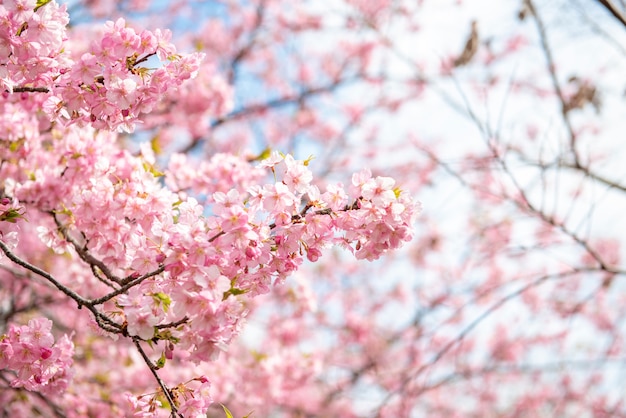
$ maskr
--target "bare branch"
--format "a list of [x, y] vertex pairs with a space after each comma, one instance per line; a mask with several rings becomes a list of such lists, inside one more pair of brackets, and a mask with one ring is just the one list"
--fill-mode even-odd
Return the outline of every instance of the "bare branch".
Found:
[[255, 44], [256, 43], [260, 28], [263, 22], [266, 9], [265, 6], [265, 0], [260, 0], [256, 12], [256, 17], [254, 26], [250, 32], [248, 40], [245, 46], [240, 49], [231, 61], [229, 73], [229, 82], [233, 83], [235, 78], [236, 68], [238, 65], [252, 49]]
[[[12, 89], [13, 93], [30, 92], [50, 93], [49, 92], [51, 91], [46, 87], [29, 87], [22, 86], [18, 87], [15, 87]], [[5, 92], [10, 92], [7, 90], [5, 90]]]
[[157, 275], [161, 273], [165, 270], [165, 266], [161, 265], [157, 270], [147, 273], [141, 276], [127, 281], [125, 278], [124, 285], [120, 288], [102, 297], [88, 301], [88, 303], [95, 306], [96, 305], [102, 304], [116, 296], [124, 293], [133, 287], [139, 284], [145, 280], [149, 278]]
[[[385, 398], [380, 404], [375, 416], [381, 417], [381, 408], [385, 405], [395, 396], [402, 393], [408, 385], [424, 372], [428, 370], [440, 360], [455, 346], [457, 345], [471, 332], [481, 323], [509, 301], [516, 299], [525, 292], [549, 280], [566, 278], [575, 274], [602, 271], [596, 268], [575, 268], [568, 271], [554, 274], [548, 274], [540, 277], [512, 292], [506, 295], [493, 304], [458, 333], [456, 337], [449, 341], [442, 349], [438, 351], [430, 361], [426, 362], [414, 372], [405, 378], [397, 388], [389, 392]], [[427, 386], [423, 391], [428, 390]]]
[[539, 35], [542, 47], [547, 63], [548, 70], [555, 91], [561, 107], [561, 113], [569, 136], [571, 149], [575, 165], [580, 165], [580, 160], [576, 148], [576, 144], [577, 136], [573, 128], [569, 115], [569, 104], [566, 99], [557, 76], [555, 62], [549, 42], [545, 25], [532, 0], [525, 0], [528, 7], [535, 21]]
[[626, 26], [626, 17], [611, 1], [607, 0], [596, 0], [610, 12], [622, 25]]

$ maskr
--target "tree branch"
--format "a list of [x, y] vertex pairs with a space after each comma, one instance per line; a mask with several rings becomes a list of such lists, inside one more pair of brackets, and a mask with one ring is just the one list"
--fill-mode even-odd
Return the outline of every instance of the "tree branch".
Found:
[[147, 355], [141, 346], [140, 341], [138, 337], [133, 337], [132, 339], [135, 346], [142, 357], [144, 361], [149, 368], [153, 376], [157, 382], [170, 406], [171, 410], [171, 417], [177, 417], [184, 418], [178, 411], [172, 392], [162, 380], [158, 374], [156, 366], [152, 362]]
[[69, 243], [71, 243], [77, 253], [82, 260], [91, 266], [95, 277], [111, 287], [111, 284], [106, 282], [98, 275], [96, 273], [93, 267], [98, 267], [106, 277], [109, 280], [119, 284], [122, 280], [111, 272], [109, 268], [101, 261], [92, 256], [88, 251], [85, 246], [79, 244], [74, 238], [70, 236], [66, 226], [61, 223], [54, 212], [49, 212], [53, 218], [58, 230]]
[[58, 281], [51, 275], [45, 271], [25, 261], [18, 257], [8, 248], [4, 242], [0, 241], [0, 248], [8, 258], [16, 264], [47, 280], [59, 290], [72, 299], [78, 304], [79, 309], [85, 306], [92, 312], [99, 326], [106, 331], [114, 333], [122, 333], [122, 327], [108, 317], [97, 310], [92, 302], [84, 298], [69, 288], [65, 286]]
[[104, 303], [109, 300], [116, 296], [124, 293], [131, 288], [139, 284], [145, 280], [149, 278], [157, 275], [161, 273], [165, 270], [165, 266], [161, 265], [157, 270], [150, 272], [129, 281], [125, 281], [125, 284], [120, 288], [106, 295], [99, 298], [88, 301], [88, 303], [95, 306]]
[[626, 16], [614, 5], [608, 0], [596, 0], [610, 12], [620, 23], [626, 27]]
[[[13, 93], [30, 92], [50, 93], [50, 89], [46, 87], [29, 87], [21, 86], [19, 87], [15, 87], [12, 89]], [[5, 90], [5, 92], [10, 92], [7, 90]]]

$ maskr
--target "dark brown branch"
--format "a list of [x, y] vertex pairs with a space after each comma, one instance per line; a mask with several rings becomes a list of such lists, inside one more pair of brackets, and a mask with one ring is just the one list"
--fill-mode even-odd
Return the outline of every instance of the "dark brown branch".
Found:
[[190, 319], [186, 316], [181, 319], [177, 321], [159, 325], [156, 325], [155, 328], [159, 329], [174, 328], [187, 323]]
[[213, 242], [218, 238], [226, 233], [225, 231], [221, 231], [215, 235], [208, 240], [209, 243]]
[[[13, 93], [32, 92], [49, 93], [50, 89], [46, 87], [27, 87], [21, 86], [23, 87], [15, 87], [12, 89]], [[7, 90], [5, 90], [6, 93], [10, 92]]]
[[75, 301], [78, 305], [79, 309], [85, 306], [92, 312], [98, 325], [103, 329], [109, 332], [116, 333], [121, 333], [122, 329], [120, 325], [98, 311], [91, 302], [87, 300], [59, 282], [51, 275], [45, 271], [25, 261], [18, 257], [8, 248], [4, 242], [0, 241], [0, 248], [8, 258], [16, 264], [37, 275], [45, 279], [66, 295]]
[[[10, 382], [4, 375], [0, 374], [0, 379], [7, 385], [2, 387], [3, 390], [7, 390], [9, 388], [24, 395], [32, 394], [46, 404], [50, 409], [56, 418], [65, 418], [66, 414], [59, 405], [55, 404], [50, 398], [38, 392], [34, 392], [28, 391], [22, 388], [15, 388], [10, 386]], [[44, 416], [43, 411], [36, 411], [42, 416]], [[8, 416], [7, 414], [2, 416]], [[3, 411], [6, 413], [6, 410]]]
[[183, 418], [181, 414], [178, 413], [177, 406], [173, 398], [173, 393], [166, 385], [162, 380], [158, 374], [156, 365], [150, 360], [145, 352], [141, 346], [139, 337], [133, 337], [133, 342], [138, 351], [142, 357], [144, 361], [149, 368], [153, 376], [157, 382], [167, 401], [171, 409], [171, 417], [179, 417]]
[[95, 306], [96, 305], [102, 304], [116, 296], [124, 293], [131, 288], [139, 284], [145, 280], [149, 278], [157, 275], [161, 273], [165, 270], [165, 266], [161, 265], [157, 270], [150, 272], [136, 278], [128, 280], [126, 279], [123, 281], [124, 285], [120, 288], [102, 297], [88, 301], [88, 303]]
[[8, 248], [4, 242], [0, 241], [0, 248], [8, 258], [16, 264], [44, 278], [54, 285], [57, 289], [77, 302], [79, 306], [87, 306], [89, 302], [76, 293], [59, 282], [52, 276], [48, 273], [29, 263], [19, 258]]
[[[120, 284], [122, 280], [111, 272], [109, 268], [101, 261], [92, 256], [88, 251], [86, 247], [80, 244], [72, 237], [69, 234], [66, 226], [61, 223], [54, 212], [50, 212], [53, 218], [58, 230], [69, 243], [71, 243], [77, 253], [82, 260], [91, 266], [96, 266], [106, 277], [110, 281]], [[96, 278], [111, 286], [111, 284], [105, 281], [92, 270]]]

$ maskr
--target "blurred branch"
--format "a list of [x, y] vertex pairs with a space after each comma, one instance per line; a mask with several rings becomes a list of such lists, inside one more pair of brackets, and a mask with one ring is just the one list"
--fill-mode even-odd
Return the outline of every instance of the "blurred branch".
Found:
[[505, 374], [509, 373], [532, 374], [539, 372], [548, 373], [561, 373], [564, 369], [571, 370], [595, 370], [601, 367], [616, 367], [616, 363], [622, 363], [626, 361], [626, 358], [621, 357], [609, 358], [594, 359], [584, 360], [585, 359], [565, 360], [560, 360], [543, 364], [537, 363], [500, 363], [488, 367], [460, 372], [455, 372], [438, 380], [432, 384], [428, 386], [427, 390], [432, 390], [459, 380], [466, 380], [476, 378], [483, 378], [487, 374]]
[[[608, 41], [610, 45], [617, 49], [621, 54], [626, 55], [626, 47], [618, 40], [604, 27], [603, 22], [599, 23], [592, 19], [586, 11], [581, 5], [578, 0], [574, 0], [580, 15], [580, 16], [584, 21], [589, 26], [592, 31], [601, 36]], [[623, 6], [625, 1], [620, 0]], [[582, 1], [586, 0], [579, 0]]]
[[568, 134], [570, 141], [571, 150], [574, 160], [574, 165], [580, 166], [580, 160], [575, 146], [577, 137], [571, 122], [569, 115], [570, 105], [565, 97], [556, 73], [556, 66], [554, 58], [552, 54], [552, 50], [549, 44], [545, 25], [532, 0], [525, 0], [528, 8], [535, 21], [539, 35], [542, 47], [547, 63], [548, 70], [556, 94], [561, 106], [561, 112]]
[[610, 0], [596, 0], [606, 9], [621, 23], [626, 27], [626, 17], [623, 12], [618, 9]]
[[337, 88], [357, 79], [357, 77], [348, 77], [343, 79], [335, 80], [329, 84], [316, 87], [310, 87], [302, 90], [299, 94], [289, 95], [270, 100], [264, 103], [258, 104], [251, 104], [236, 110], [221, 118], [216, 120], [211, 125], [212, 129], [229, 121], [242, 118], [254, 114], [296, 103], [313, 96], [332, 92]]
[[[269, 100], [263, 103], [252, 103], [235, 110], [220, 118], [213, 121], [210, 126], [211, 130], [231, 122], [268, 111], [303, 102], [306, 99], [327, 93], [331, 93], [338, 88], [358, 79], [358, 75], [334, 80], [328, 84], [315, 87], [308, 87], [296, 94], [284, 96]], [[196, 137], [186, 146], [178, 152], [183, 154], [188, 153], [205, 139], [202, 137]]]
[[[56, 418], [66, 418], [66, 415], [63, 409], [58, 405], [52, 401], [49, 397], [42, 394], [38, 392], [33, 392], [25, 390], [21, 388], [15, 388], [10, 385], [10, 380], [4, 375], [0, 373], [0, 380], [5, 384], [1, 386], [1, 390], [8, 390], [9, 388], [17, 392], [26, 397], [31, 394], [43, 402], [50, 410]], [[33, 405], [33, 409], [30, 411], [37, 413], [38, 416], [51, 416], [46, 414], [37, 407]], [[1, 411], [2, 413], [1, 417], [9, 417], [7, 409], [4, 409], [4, 404]]]
[[265, 6], [265, 0], [260, 0], [256, 12], [256, 16], [254, 26], [251, 31], [248, 40], [245, 45], [241, 48], [239, 50], [233, 58], [231, 62], [228, 77], [229, 83], [233, 84], [236, 74], [236, 69], [240, 61], [244, 59], [252, 49], [256, 42], [260, 28], [263, 22], [266, 9]]
[[[521, 295], [531, 289], [540, 285], [548, 280], [559, 279], [563, 279], [577, 274], [595, 272], [605, 270], [596, 268], [574, 268], [570, 270], [554, 274], [548, 274], [541, 276], [506, 295], [493, 304], [471, 322], [464, 328], [440, 350], [435, 354], [431, 360], [426, 362], [416, 370], [408, 374], [401, 382], [396, 389], [390, 390], [384, 399], [374, 411], [372, 415], [377, 417], [382, 418], [381, 412], [383, 407], [395, 396], [401, 396], [407, 388], [410, 383], [415, 381], [418, 377], [428, 370], [442, 359], [451, 349], [459, 344], [481, 323], [508, 302], [516, 299]], [[420, 393], [428, 391], [436, 387], [428, 386], [421, 389]]]

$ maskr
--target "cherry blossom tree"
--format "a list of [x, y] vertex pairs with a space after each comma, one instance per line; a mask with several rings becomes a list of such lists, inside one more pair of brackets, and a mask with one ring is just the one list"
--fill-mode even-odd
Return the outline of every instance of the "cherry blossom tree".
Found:
[[0, 408], [3, 416], [113, 417], [288, 416], [626, 416], [622, 393], [625, 324], [621, 224], [624, 190], [621, 150], [626, 30], [625, 7], [618, 1], [361, 0], [285, 2], [281, 0], [156, 2], [15, 0], [0, 4], [0, 86], [3, 90], [0, 117]]

